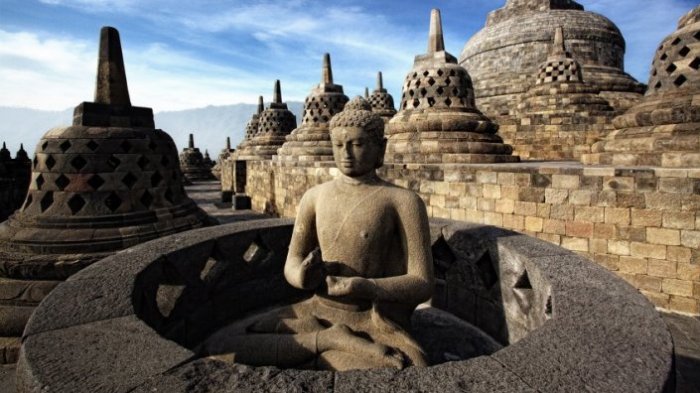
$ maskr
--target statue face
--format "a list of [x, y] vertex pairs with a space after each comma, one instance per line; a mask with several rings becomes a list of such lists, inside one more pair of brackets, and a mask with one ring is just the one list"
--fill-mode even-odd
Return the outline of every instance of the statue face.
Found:
[[342, 173], [347, 176], [354, 177], [362, 176], [371, 172], [381, 165], [384, 154], [385, 143], [380, 143], [373, 137], [360, 127], [337, 127], [332, 130], [331, 135], [334, 159], [337, 166]]

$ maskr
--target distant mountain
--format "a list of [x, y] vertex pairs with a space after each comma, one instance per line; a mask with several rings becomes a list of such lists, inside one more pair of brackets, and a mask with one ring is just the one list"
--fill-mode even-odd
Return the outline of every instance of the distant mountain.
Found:
[[[219, 153], [225, 146], [226, 136], [231, 137], [231, 143], [234, 148], [242, 141], [247, 123], [258, 106], [254, 104], [236, 104], [223, 106], [215, 106], [177, 111], [167, 111], [155, 113], [155, 126], [169, 133], [174, 140], [179, 150], [186, 146], [189, 133], [193, 133], [196, 147], [200, 148], [202, 152], [209, 150], [212, 159], [216, 159]], [[21, 142], [25, 148], [32, 157], [36, 145], [45, 132], [52, 128], [72, 124], [73, 109], [68, 109], [61, 111], [48, 111], [25, 108], [4, 107], [0, 106], [0, 143], [5, 142], [13, 155], [19, 148]], [[297, 117], [297, 123], [301, 123], [301, 115], [303, 111], [303, 102], [289, 102], [288, 107]]]

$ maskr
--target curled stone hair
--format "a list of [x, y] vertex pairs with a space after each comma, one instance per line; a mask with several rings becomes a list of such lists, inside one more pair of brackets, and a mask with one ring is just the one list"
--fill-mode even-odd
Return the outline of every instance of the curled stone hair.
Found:
[[384, 121], [377, 115], [372, 112], [370, 103], [361, 97], [357, 96], [345, 105], [344, 110], [332, 118], [329, 125], [331, 130], [338, 127], [359, 127], [366, 131], [372, 138], [381, 143], [384, 138]]

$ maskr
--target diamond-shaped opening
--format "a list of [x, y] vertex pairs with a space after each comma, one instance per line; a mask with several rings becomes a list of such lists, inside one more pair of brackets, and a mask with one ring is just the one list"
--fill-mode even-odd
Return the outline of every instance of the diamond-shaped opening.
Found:
[[121, 163], [121, 161], [116, 157], [112, 155], [108, 160], [107, 163], [112, 169], [116, 169]]
[[435, 99], [432, 97], [428, 97], [428, 99], [427, 100], [430, 107], [433, 107], [435, 103]]
[[418, 79], [415, 84], [415, 88], [416, 88], [420, 87], [421, 83], [420, 79], [419, 81]]
[[442, 95], [444, 93], [444, 89], [442, 87], [438, 87], [436, 90], [436, 92], [440, 95]]
[[457, 88], [453, 88], [452, 93], [453, 96], [458, 96], [458, 92], [459, 92]]
[[677, 37], [672, 41], [671, 45], [678, 45], [681, 41], [682, 40], [678, 37]]
[[678, 87], [682, 86], [687, 80], [687, 78], [683, 75], [681, 75], [674, 80], [674, 84]]
[[40, 202], [41, 212], [43, 212], [47, 210], [52, 204], [54, 200], [53, 197], [53, 192], [49, 191], [42, 198]]
[[478, 267], [479, 276], [485, 287], [486, 288], [492, 288], [495, 284], [499, 282], [498, 275], [494, 267], [488, 251], [486, 251], [476, 263], [477, 269]]
[[129, 172], [121, 179], [122, 183], [128, 187], [130, 190], [138, 180], [131, 172]]
[[67, 140], [63, 142], [59, 145], [59, 147], [61, 150], [61, 151], [65, 153], [71, 146], [73, 144], [69, 143], [71, 142]]
[[127, 153], [131, 150], [133, 146], [132, 145], [128, 140], [124, 140], [120, 145], [120, 146], [123, 151], [123, 152]]
[[451, 76], [455, 76], [456, 74], [457, 73], [453, 70], [450, 70], [449, 75]]
[[668, 57], [669, 56], [665, 53], [660, 56], [660, 60], [665, 61]]
[[656, 89], [657, 89], [661, 88], [662, 84], [660, 81], [659, 82], [658, 81], [654, 87]]
[[54, 182], [55, 184], [61, 191], [65, 189], [66, 186], [70, 183], [70, 179], [63, 174], [61, 174]]
[[40, 190], [41, 190], [41, 188], [45, 182], [45, 181], [42, 174], [39, 174], [39, 176], [37, 176], [36, 181], [37, 189]]
[[416, 108], [420, 105], [420, 101], [418, 99], [414, 99], [412, 103], [413, 107]]
[[121, 198], [115, 193], [113, 191], [105, 200], [105, 205], [111, 212], [115, 212], [118, 209], [122, 202]]
[[514, 288], [519, 289], [532, 289], [532, 285], [531, 285], [527, 271], [524, 271], [523, 273], [518, 279], [514, 286]]
[[448, 99], [445, 99], [444, 103], [445, 101], [445, 103], [448, 107], [451, 106], [452, 102], [450, 98], [446, 98]]
[[689, 67], [693, 69], [698, 70], [700, 66], [700, 58], [696, 57], [689, 65]]
[[33, 160], [33, 167], [36, 169], [37, 166], [39, 161], [37, 156], [35, 156]]
[[443, 76], [444, 74], [443, 70], [439, 69], [438, 68], [437, 75], [439, 76]]
[[677, 68], [675, 65], [676, 64], [671, 64], [666, 68], [666, 72], [670, 74], [674, 72]]
[[155, 172], [151, 177], [151, 183], [152, 187], [156, 187], [160, 184], [163, 179], [159, 172]]
[[23, 208], [24, 209], [26, 210], [31, 204], [33, 202], [33, 198], [31, 194], [30, 193], [27, 197], [24, 205]]
[[423, 88], [420, 90], [421, 96], [425, 97], [427, 93], [427, 90], [424, 88]]
[[103, 178], [96, 174], [95, 174], [87, 181], [88, 185], [89, 185], [95, 190], [99, 189], [105, 182]]
[[167, 156], [163, 155], [160, 161], [160, 163], [165, 167], [167, 167], [168, 166], [170, 162]]
[[690, 51], [690, 49], [686, 46], [684, 46], [684, 47], [680, 49], [678, 53], [679, 53], [680, 56], [685, 57]]
[[71, 165], [72, 166], [77, 170], [82, 170], [80, 169], [84, 168], [87, 163], [87, 161], [81, 156], [77, 156], [70, 161]]
[[445, 81], [445, 85], [448, 86], [451, 84], [451, 79], [449, 78], [448, 77]]
[[42, 150], [46, 150], [47, 146], [48, 148], [49, 143], [50, 142], [46, 141], [42, 144]]
[[47, 168], [50, 170], [55, 166], [56, 162], [54, 158], [50, 155], [49, 155], [45, 162]]
[[423, 72], [423, 76], [426, 77], [429, 75], [429, 70], [428, 72], [427, 70]]
[[700, 41], [700, 31], [696, 32], [693, 36], [695, 39]]
[[164, 197], [169, 203], [174, 204], [173, 192], [169, 189], [164, 193]]
[[145, 207], [150, 208], [151, 205], [153, 201], [153, 196], [147, 191], [145, 191], [142, 196], [141, 195], [140, 201]]
[[99, 144], [93, 140], [90, 140], [86, 145], [91, 151], [95, 151], [99, 146]]
[[84, 207], [86, 203], [85, 201], [80, 195], [76, 194], [69, 199], [67, 204], [71, 210], [72, 214], [76, 214], [78, 212]]
[[436, 82], [432, 77], [428, 79], [428, 84], [431, 86], [433, 86]]
[[145, 170], [146, 167], [150, 162], [146, 157], [142, 155], [137, 162], [138, 166], [143, 170]]

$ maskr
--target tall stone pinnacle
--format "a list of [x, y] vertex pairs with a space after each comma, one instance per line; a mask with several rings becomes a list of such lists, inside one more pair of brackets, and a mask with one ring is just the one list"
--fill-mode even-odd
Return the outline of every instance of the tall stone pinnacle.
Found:
[[257, 113], [259, 115], [264, 111], [264, 107], [263, 96], [259, 96], [258, 102]]
[[381, 91], [384, 89], [383, 84], [383, 78], [381, 70], [377, 75], [377, 84], [376, 89], [377, 91]]
[[230, 137], [227, 137], [226, 140], [226, 149], [229, 150], [231, 149], [231, 146]]
[[131, 106], [122, 52], [120, 40], [118, 31], [112, 27], [105, 27], [101, 28], [95, 96], [94, 101], [95, 103], [119, 106]]
[[194, 145], [194, 141], [193, 134], [190, 133], [189, 136], [189, 140], [188, 147], [192, 149], [192, 148], [196, 147]]
[[368, 87], [365, 87], [364, 96], [365, 99], [368, 99], [369, 97], [369, 91]]
[[443, 51], [445, 50], [444, 41], [441, 18], [440, 9], [433, 9], [431, 12], [430, 26], [429, 33], [428, 54]]
[[560, 26], [556, 28], [555, 32], [553, 45], [551, 50], [550, 55], [566, 55], [566, 50], [563, 35], [563, 28]]
[[331, 64], [330, 55], [329, 53], [325, 53], [324, 56], [323, 60], [322, 73], [322, 78], [321, 82], [324, 84], [333, 84], [333, 77]]
[[279, 80], [276, 80], [274, 88], [272, 103], [279, 104], [283, 103], [282, 102], [281, 89]]

